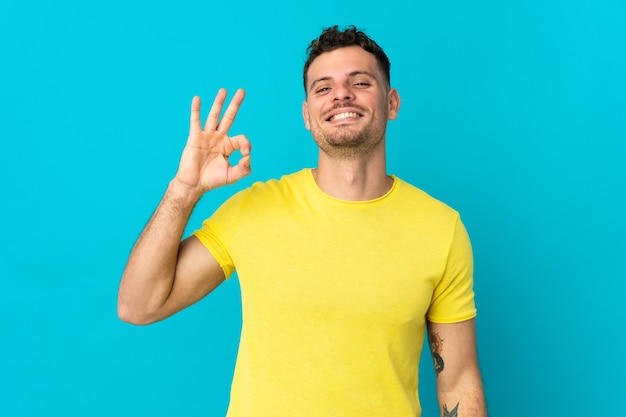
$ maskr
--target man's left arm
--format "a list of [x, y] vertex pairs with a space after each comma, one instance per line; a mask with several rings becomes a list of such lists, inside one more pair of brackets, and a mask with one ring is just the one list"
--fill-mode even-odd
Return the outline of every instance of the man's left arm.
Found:
[[475, 318], [463, 322], [447, 324], [428, 322], [428, 332], [429, 344], [435, 367], [439, 407], [443, 417], [487, 417], [487, 411], [482, 381], [477, 358]]

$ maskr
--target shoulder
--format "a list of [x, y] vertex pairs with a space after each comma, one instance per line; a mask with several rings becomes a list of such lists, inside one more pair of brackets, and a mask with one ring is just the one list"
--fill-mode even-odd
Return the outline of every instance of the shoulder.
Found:
[[240, 192], [247, 198], [273, 198], [281, 195], [292, 194], [298, 190], [302, 189], [306, 186], [310, 172], [309, 168], [293, 173], [287, 174], [278, 179], [271, 179], [263, 181], [258, 181], [254, 183], [248, 188]]
[[279, 211], [289, 209], [291, 203], [294, 199], [290, 190], [301, 188], [297, 185], [306, 177], [306, 170], [286, 175], [278, 179], [272, 179], [264, 181], [258, 181], [247, 187], [236, 192], [226, 199], [208, 219], [212, 223], [236, 224], [240, 222], [244, 219], [250, 219], [255, 222], [261, 218], [276, 217]]
[[228, 199], [225, 204], [231, 206], [236, 205], [240, 209], [251, 210], [257, 210], [263, 208], [271, 208], [272, 206], [281, 205], [288, 201], [293, 200], [294, 195], [306, 192], [308, 171], [307, 169], [293, 173], [287, 174], [278, 179], [272, 179], [254, 182], [253, 184], [246, 188], [237, 192]]
[[421, 189], [397, 177], [393, 177], [397, 180], [397, 195], [399, 204], [410, 210], [414, 210], [423, 215], [434, 216], [451, 219], [457, 219], [460, 215], [456, 210], [440, 200]]
[[258, 181], [252, 184], [249, 190], [259, 192], [272, 191], [291, 187], [303, 184], [307, 181], [308, 176], [310, 176], [310, 169], [305, 169], [292, 173], [286, 174], [277, 179], [271, 179], [264, 181]]

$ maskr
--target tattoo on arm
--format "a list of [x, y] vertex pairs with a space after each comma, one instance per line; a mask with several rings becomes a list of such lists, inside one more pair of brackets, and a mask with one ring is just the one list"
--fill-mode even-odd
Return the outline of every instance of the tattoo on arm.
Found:
[[447, 407], [444, 403], [443, 408], [443, 417], [457, 417], [458, 415], [458, 411], [459, 403], [457, 403], [457, 405], [450, 411], [448, 411]]
[[431, 353], [433, 358], [435, 371], [437, 376], [443, 371], [444, 367], [444, 362], [441, 353], [443, 350], [443, 341], [438, 333], [430, 333], [429, 338]]

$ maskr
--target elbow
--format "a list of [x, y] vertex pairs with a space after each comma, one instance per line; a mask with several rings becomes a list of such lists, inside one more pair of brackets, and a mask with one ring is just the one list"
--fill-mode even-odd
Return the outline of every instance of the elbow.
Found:
[[153, 323], [158, 320], [151, 319], [147, 314], [140, 314], [129, 306], [120, 300], [118, 303], [117, 311], [118, 317], [123, 322], [131, 324], [140, 326], [147, 325]]
[[118, 318], [122, 321], [126, 323], [137, 325], [142, 325], [144, 324], [137, 316], [132, 313], [131, 309], [128, 308], [122, 305], [118, 304], [117, 315], [118, 313]]

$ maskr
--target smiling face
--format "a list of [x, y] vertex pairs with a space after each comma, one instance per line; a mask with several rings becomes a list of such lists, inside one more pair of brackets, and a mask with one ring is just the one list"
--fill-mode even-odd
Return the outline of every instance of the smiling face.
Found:
[[307, 98], [303, 105], [303, 115], [306, 128], [311, 131], [314, 139], [322, 151], [332, 157], [345, 158], [368, 154], [384, 146], [384, 142], [387, 120], [396, 119], [400, 101], [397, 90], [390, 89], [373, 55], [358, 46], [349, 46], [321, 54], [311, 64], [308, 70]]

